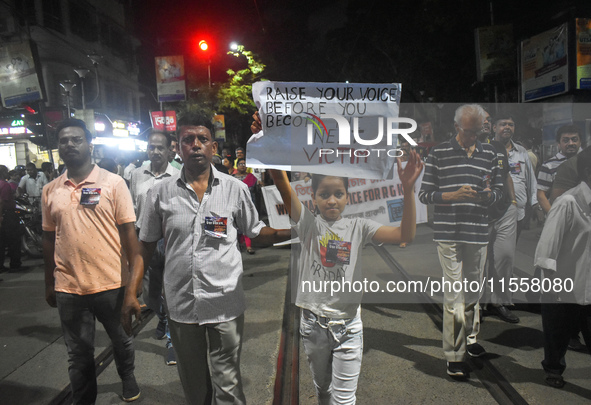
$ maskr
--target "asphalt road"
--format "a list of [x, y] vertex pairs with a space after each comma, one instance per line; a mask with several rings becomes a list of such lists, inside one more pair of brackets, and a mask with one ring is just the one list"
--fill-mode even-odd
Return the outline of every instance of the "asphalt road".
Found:
[[[423, 300], [395, 300], [386, 295], [367, 295], [362, 308], [364, 327], [364, 357], [357, 395], [359, 404], [492, 404], [496, 403], [559, 404], [582, 404], [591, 402], [591, 358], [588, 353], [567, 352], [566, 386], [560, 391], [546, 385], [540, 362], [544, 356], [540, 316], [534, 306], [518, 305], [515, 312], [521, 319], [520, 324], [507, 324], [493, 316], [484, 316], [479, 340], [489, 353], [485, 361], [469, 363], [473, 370], [468, 381], [457, 381], [447, 377], [441, 344], [440, 308]], [[28, 269], [19, 273], [0, 274], [0, 317], [2, 324], [0, 331], [0, 404], [48, 404], [68, 386], [66, 349], [63, 343], [57, 311], [45, 305], [43, 293], [43, 270], [41, 260], [27, 260]], [[242, 372], [247, 400], [251, 404], [272, 404], [276, 374], [276, 365], [280, 347], [285, 295], [290, 257], [289, 248], [258, 249], [255, 255], [244, 255], [245, 269], [243, 280], [248, 302], [242, 360]], [[136, 337], [136, 376], [142, 390], [142, 397], [135, 403], [148, 404], [183, 404], [184, 399], [176, 368], [164, 364], [165, 343], [153, 338], [157, 318], [151, 318]], [[440, 276], [441, 272], [430, 228], [420, 224], [415, 241], [403, 250], [393, 245], [386, 250], [410, 276], [417, 280]], [[372, 247], [364, 249], [365, 268], [369, 276], [381, 282], [404, 280], [398, 270], [389, 266]], [[100, 374], [97, 405], [120, 404], [121, 385], [113, 363]], [[532, 275], [533, 254], [539, 228], [523, 232], [517, 246], [516, 273], [523, 277]], [[315, 404], [314, 392], [306, 358], [301, 349], [299, 359], [299, 404]], [[108, 339], [99, 326], [97, 334], [96, 355], [108, 348]]]

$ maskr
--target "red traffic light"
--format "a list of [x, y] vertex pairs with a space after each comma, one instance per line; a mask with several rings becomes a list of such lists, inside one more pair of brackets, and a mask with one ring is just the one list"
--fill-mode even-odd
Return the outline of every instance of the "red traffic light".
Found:
[[207, 41], [203, 40], [202, 39], [199, 43], [199, 49], [204, 52], [206, 52], [207, 51], [209, 47]]

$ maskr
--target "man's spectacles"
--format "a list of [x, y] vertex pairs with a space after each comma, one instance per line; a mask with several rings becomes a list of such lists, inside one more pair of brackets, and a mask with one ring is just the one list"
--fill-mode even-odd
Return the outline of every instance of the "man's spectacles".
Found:
[[246, 166], [246, 164], [244, 163], [238, 163], [237, 166]]
[[483, 127], [477, 130], [467, 129], [461, 128], [463, 127], [457, 127], [463, 132], [468, 135], [472, 135], [473, 134], [477, 136], [483, 135], [482, 134], [485, 132]]

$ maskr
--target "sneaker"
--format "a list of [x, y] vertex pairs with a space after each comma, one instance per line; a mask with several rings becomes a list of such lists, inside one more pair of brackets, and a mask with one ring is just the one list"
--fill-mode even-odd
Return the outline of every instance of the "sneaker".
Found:
[[122, 392], [122, 397], [123, 401], [127, 402], [131, 402], [137, 400], [140, 396], [141, 392], [137, 383], [134, 374], [122, 380], [123, 389]]
[[467, 345], [467, 351], [470, 356], [473, 357], [477, 358], [482, 356], [486, 354], [486, 352], [484, 348], [479, 344], [478, 343], [474, 343], [474, 344]]
[[453, 377], [466, 378], [468, 377], [468, 373], [466, 371], [465, 366], [463, 362], [447, 362], [447, 374]]
[[166, 325], [167, 327], [166, 321], [164, 321], [160, 320], [155, 331], [155, 335], [154, 335], [157, 340], [159, 340], [163, 339], [166, 335]]
[[177, 363], [176, 359], [176, 355], [173, 347], [171, 346], [167, 348], [166, 357], [166, 364], [169, 365], [176, 365]]

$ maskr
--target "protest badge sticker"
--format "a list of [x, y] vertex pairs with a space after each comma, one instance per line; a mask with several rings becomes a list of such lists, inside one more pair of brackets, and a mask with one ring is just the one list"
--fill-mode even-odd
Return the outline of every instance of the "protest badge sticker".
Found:
[[101, 188], [82, 188], [81, 193], [80, 204], [87, 206], [93, 206], [98, 205], [100, 200], [101, 194]]
[[217, 238], [227, 238], [227, 223], [228, 217], [205, 217], [204, 230], [206, 234], [212, 237]]

